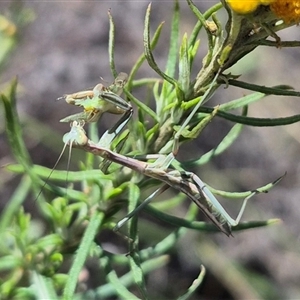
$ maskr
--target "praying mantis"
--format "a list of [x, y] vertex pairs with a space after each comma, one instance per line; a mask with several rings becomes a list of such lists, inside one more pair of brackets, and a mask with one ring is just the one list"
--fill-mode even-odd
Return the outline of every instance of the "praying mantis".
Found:
[[158, 180], [165, 183], [165, 184], [148, 197], [139, 207], [128, 215], [116, 225], [115, 230], [117, 230], [137, 212], [143, 207], [150, 202], [153, 197], [158, 195], [163, 192], [169, 187], [171, 187], [187, 195], [200, 209], [217, 227], [220, 231], [229, 236], [231, 235], [231, 227], [235, 226], [239, 223], [244, 211], [248, 200], [258, 193], [266, 192], [281, 180], [282, 177], [265, 186], [252, 191], [244, 200], [239, 213], [236, 219], [231, 218], [215, 197], [209, 190], [203, 182], [196, 174], [189, 172], [182, 172], [171, 169], [163, 169], [155, 167], [155, 163], [151, 164], [129, 157], [116, 153], [89, 140], [83, 127], [83, 122], [72, 121], [70, 132], [66, 133], [63, 138], [64, 142], [86, 151], [102, 157], [116, 163], [129, 168], [144, 175]]

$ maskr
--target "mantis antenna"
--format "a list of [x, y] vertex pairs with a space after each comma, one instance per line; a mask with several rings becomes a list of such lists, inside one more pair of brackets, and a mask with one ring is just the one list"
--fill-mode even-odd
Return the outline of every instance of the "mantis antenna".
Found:
[[38, 194], [35, 199], [35, 201], [38, 199], [49, 180], [53, 172], [56, 168], [63, 155], [65, 151], [67, 146], [69, 146], [69, 151], [67, 165], [67, 173], [66, 182], [68, 182], [68, 173], [70, 165], [70, 163], [72, 148], [73, 144], [79, 145], [83, 145], [87, 143], [88, 139], [85, 130], [83, 129], [84, 123], [83, 121], [79, 122], [75, 121], [69, 126], [71, 126], [71, 130], [63, 136], [63, 140], [64, 144], [63, 148], [52, 169], [41, 188]]

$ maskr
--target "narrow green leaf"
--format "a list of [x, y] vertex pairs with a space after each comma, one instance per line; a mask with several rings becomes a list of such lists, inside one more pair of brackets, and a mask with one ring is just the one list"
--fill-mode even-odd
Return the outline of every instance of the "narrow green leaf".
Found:
[[111, 14], [109, 9], [108, 14], [110, 27], [109, 32], [108, 50], [109, 56], [109, 62], [112, 73], [114, 78], [116, 78], [118, 74], [118, 73], [116, 70], [114, 58], [114, 54], [115, 50], [114, 48], [115, 34], [115, 25]]
[[23, 265], [23, 263], [22, 259], [13, 255], [8, 255], [4, 256], [4, 254], [0, 259], [0, 271], [12, 271]]
[[197, 40], [195, 43], [195, 44], [188, 48], [188, 52], [190, 65], [190, 70], [191, 70], [193, 65], [194, 59], [196, 56], [198, 49], [200, 45], [200, 40]]
[[[127, 88], [130, 92], [133, 85], [133, 79], [135, 76], [137, 72], [145, 60], [146, 58], [144, 54], [144, 52], [137, 60], [132, 69], [129, 75], [128, 79]], [[160, 36], [164, 22], [162, 22], [158, 27], [155, 32], [152, 39], [150, 44], [150, 48], [153, 50], [156, 46]], [[149, 83], [147, 80], [147, 84]], [[125, 88], [126, 90], [126, 87]]]
[[[116, 271], [111, 268], [110, 260], [109, 257], [102, 257], [100, 263], [101, 261], [101, 266], [105, 271], [107, 280], [109, 283], [108, 285], [104, 285], [104, 289], [105, 291], [105, 286], [111, 289], [114, 289], [112, 293], [119, 296], [120, 298], [125, 299], [129, 299], [138, 300], [139, 298], [129, 291], [124, 284], [123, 280], [117, 276]], [[96, 290], [97, 297], [98, 295], [99, 297], [99, 292], [103, 291], [103, 287]]]
[[176, 66], [177, 62], [177, 58], [179, 31], [179, 23], [180, 17], [179, 8], [179, 4], [178, 0], [175, 0], [173, 15], [171, 27], [170, 38], [169, 51], [167, 59], [166, 71], [164, 72], [171, 77], [174, 77], [175, 75]]
[[226, 103], [220, 105], [220, 110], [223, 111], [233, 110], [238, 108], [243, 107], [250, 104], [260, 100], [264, 98], [266, 95], [262, 93], [258, 92], [256, 93], [252, 93], [241, 98], [230, 101]]
[[4, 208], [2, 211], [0, 218], [0, 233], [4, 233], [4, 232], [8, 227], [16, 213], [19, 209], [22, 204], [25, 200], [30, 190], [31, 186], [31, 179], [27, 176], [26, 175], [22, 177], [21, 181], [18, 186], [14, 192], [14, 193], [7, 203], [6, 203]]
[[130, 100], [132, 102], [136, 105], [137, 105], [139, 109], [143, 110], [146, 114], [153, 118], [157, 123], [158, 121], [158, 120], [157, 116], [154, 111], [142, 102], [135, 97], [126, 89], [124, 89], [124, 92], [126, 95]]
[[39, 249], [45, 249], [51, 247], [56, 247], [60, 245], [63, 245], [63, 241], [64, 242], [61, 236], [60, 235], [55, 233], [56, 234], [50, 234], [46, 236], [39, 238], [35, 245], [36, 246], [41, 248]]
[[[217, 110], [216, 116], [220, 117], [233, 122], [242, 124], [250, 126], [263, 127], [282, 126], [292, 124], [300, 121], [300, 114], [287, 117], [277, 118], [260, 118], [248, 117], [238, 116], [233, 114], [227, 113], [221, 110]], [[199, 112], [210, 113], [213, 111], [213, 108], [203, 106], [199, 108]]]
[[[91, 290], [87, 292], [87, 293], [83, 295], [82, 299], [89, 299], [91, 298], [104, 299], [115, 296], [118, 294], [125, 295], [126, 292], [128, 296], [122, 299], [141, 299], [138, 298], [127, 290], [123, 292], [123, 291], [116, 290], [116, 285], [110, 284], [105, 284], [95, 290], [95, 291]], [[144, 274], [148, 274], [152, 271], [162, 267], [166, 265], [169, 261], [169, 257], [166, 255], [160, 256], [146, 261], [141, 264], [142, 269]], [[125, 287], [132, 285], [133, 281], [133, 277], [132, 272], [128, 272], [128, 273], [119, 278], [118, 281], [117, 287], [125, 289]]]
[[[40, 177], [44, 179], [48, 178], [50, 173], [51, 173], [51, 177], [49, 179], [52, 181], [61, 181], [65, 182], [67, 177], [70, 182], [79, 182], [85, 180], [114, 180], [114, 174], [109, 174], [107, 175], [97, 169], [92, 170], [78, 171], [53, 170], [52, 174], [52, 169], [38, 165], [33, 165], [32, 169], [34, 173], [35, 173]], [[25, 170], [23, 166], [19, 164], [12, 164], [5, 166], [6, 170], [19, 174], [24, 174]]]
[[281, 176], [272, 182], [258, 188], [254, 189], [244, 192], [229, 192], [218, 190], [215, 189], [206, 184], [206, 185], [213, 194], [219, 195], [225, 198], [236, 199], [246, 198], [247, 197], [252, 194], [254, 190], [260, 193], [265, 193], [267, 192], [282, 180], [286, 174], [285, 172], [285, 174]]
[[177, 82], [171, 77], [166, 74], [161, 70], [160, 69], [156, 63], [154, 57], [152, 53], [150, 41], [150, 20], [151, 4], [149, 4], [146, 13], [145, 19], [144, 36], [144, 46], [145, 56], [151, 68], [155, 71], [165, 80], [169, 82], [176, 87], [177, 87]]
[[189, 92], [190, 84], [190, 63], [188, 49], [187, 38], [187, 34], [184, 34], [180, 48], [179, 53], [179, 72], [178, 83], [181, 89], [185, 95]]
[[92, 243], [105, 217], [103, 213], [96, 212], [92, 215], [78, 249], [76, 253], [74, 261], [69, 272], [69, 277], [63, 292], [63, 296], [65, 300], [69, 300], [73, 299], [73, 298], [77, 283], [79, 274], [83, 267], [86, 260]]
[[200, 11], [194, 4], [191, 0], [187, 0], [187, 2], [190, 8], [195, 15], [198, 19], [202, 25], [205, 30], [207, 34], [208, 44], [208, 52], [206, 56], [205, 67], [209, 65], [213, 56], [214, 50], [214, 43], [215, 39], [213, 39], [213, 36], [208, 27], [206, 21], [205, 17]]
[[[115, 289], [117, 293], [122, 299], [127, 299], [137, 300], [141, 299], [137, 297], [127, 289], [121, 283], [117, 276], [117, 275], [114, 271], [110, 273], [109, 272], [108, 277], [110, 282]], [[142, 298], [145, 299], [147, 298]]]
[[201, 284], [202, 283], [206, 272], [204, 267], [205, 266], [201, 265], [201, 269], [198, 278], [194, 280], [192, 284], [189, 288], [186, 293], [178, 298], [178, 300], [185, 300], [192, 296], [196, 290]]
[[269, 226], [281, 224], [282, 222], [282, 220], [278, 219], [271, 219], [263, 221], [258, 221], [242, 222], [237, 225], [233, 227], [232, 226], [232, 231], [238, 231], [250, 229], [256, 228]]
[[[241, 132], [243, 128], [243, 124], [237, 124], [232, 127], [232, 128], [219, 144], [218, 146], [204, 154], [199, 159], [190, 161], [184, 163], [184, 167], [185, 166], [191, 165], [190, 164], [199, 166], [208, 163], [212, 158], [221, 154], [229, 148], [235, 141], [240, 135]], [[246, 115], [247, 111], [247, 107], [246, 106], [243, 114]]]
[[[178, 52], [179, 30], [179, 20], [180, 16], [179, 11], [179, 4], [177, 0], [175, 2], [171, 27], [170, 39], [169, 50], [167, 61], [166, 69], [165, 73], [174, 79], [176, 69]], [[166, 116], [164, 112], [164, 108], [171, 102], [176, 102], [175, 93], [173, 97], [170, 96], [175, 87], [171, 84], [165, 79], [162, 85], [160, 96], [155, 98], [156, 100], [156, 110], [159, 117], [161, 123], [166, 120]]]
[[200, 166], [198, 165], [203, 165], [209, 162], [212, 158], [217, 156], [221, 154], [229, 148], [235, 141], [240, 135], [241, 132], [243, 128], [243, 124], [236, 124], [223, 139], [217, 147], [209, 151], [203, 155], [197, 160], [190, 163]]
[[293, 92], [293, 87], [292, 87], [288, 85], [279, 85], [272, 87], [268, 87], [252, 84], [245, 82], [240, 81], [231, 79], [230, 78], [226, 84], [242, 88], [249, 90], [256, 91], [268, 95], [289, 96], [293, 96], [300, 97], [300, 92], [294, 91]]
[[40, 180], [32, 170], [32, 164], [30, 156], [27, 150], [26, 146], [22, 137], [22, 127], [19, 120], [16, 108], [16, 100], [17, 80], [13, 80], [11, 84], [8, 96], [1, 94], [0, 99], [4, 105], [6, 118], [5, 117], [6, 125], [6, 132], [10, 146], [13, 152], [15, 158], [20, 164], [24, 166], [26, 172], [32, 180], [32, 187], [35, 193], [38, 194]]
[[[218, 233], [221, 231], [213, 224], [204, 222], [196, 221], [190, 221], [166, 214], [159, 211], [150, 206], [145, 207], [145, 211], [149, 212], [152, 215], [165, 222], [177, 227], [182, 227], [205, 232], [214, 232]], [[278, 224], [278, 219], [269, 219], [271, 220], [261, 221], [241, 222], [237, 225], [232, 227], [232, 231], [237, 231], [249, 229], [253, 228], [264, 227], [269, 225]]]
[[[241, 98], [230, 101], [219, 106], [219, 110], [224, 112], [229, 110], [233, 110], [250, 104], [260, 100], [266, 96], [265, 94], [258, 92], [257, 93], [253, 93], [245, 96]], [[195, 98], [190, 100], [182, 104], [183, 109], [186, 110], [193, 106], [199, 102], [199, 96]], [[198, 110], [200, 111], [203, 109], [201, 108]]]
[[191, 221], [181, 218], [176, 217], [162, 212], [156, 209], [149, 205], [144, 208], [146, 212], [150, 213], [150, 214], [159, 219], [174, 226], [179, 227], [183, 227], [196, 230], [210, 232], [219, 232], [219, 230], [215, 225], [204, 222], [195, 221]]
[[[138, 219], [135, 215], [129, 222], [129, 236], [131, 240], [129, 247], [129, 251], [130, 253], [129, 257], [129, 261], [134, 281], [137, 285], [141, 294], [143, 299], [148, 299], [146, 287], [145, 280], [142, 269], [141, 268], [141, 264], [139, 256], [137, 251], [139, 243], [138, 227], [137, 225]], [[129, 186], [129, 211], [133, 210], [138, 206], [138, 202], [140, 195], [140, 191], [138, 187], [134, 184], [132, 179]]]
[[36, 299], [58, 299], [58, 295], [56, 294], [54, 286], [52, 282], [49, 278], [46, 277], [41, 275], [35, 271], [31, 271], [33, 272], [30, 272], [30, 277], [32, 285], [32, 289], [35, 293]]

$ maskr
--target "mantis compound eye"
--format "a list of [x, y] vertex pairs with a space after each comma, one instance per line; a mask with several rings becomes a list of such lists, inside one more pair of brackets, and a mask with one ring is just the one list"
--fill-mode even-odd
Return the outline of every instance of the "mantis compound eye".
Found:
[[115, 80], [115, 84], [120, 86], [124, 86], [127, 82], [128, 76], [126, 73], [122, 72], [120, 73], [119, 74]]

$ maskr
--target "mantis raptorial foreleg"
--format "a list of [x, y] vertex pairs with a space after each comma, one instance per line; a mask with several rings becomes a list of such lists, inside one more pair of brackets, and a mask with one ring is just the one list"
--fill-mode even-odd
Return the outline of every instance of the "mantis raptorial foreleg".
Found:
[[[103, 84], [98, 84], [91, 90], [81, 91], [71, 94], [67, 94], [62, 97], [58, 98], [58, 100], [63, 99], [69, 104], [70, 104], [84, 108], [84, 112], [78, 114], [72, 115], [60, 120], [62, 122], [69, 122], [82, 120], [86, 122], [96, 122], [99, 118], [104, 112], [109, 112], [115, 114], [121, 114], [128, 108], [128, 103], [120, 97], [115, 97], [121, 95], [123, 91], [124, 86], [127, 81], [127, 77], [128, 77], [126, 73], [120, 73], [109, 87], [105, 87]], [[117, 107], [119, 103], [120, 107]], [[123, 105], [124, 101], [126, 103]]]
[[[124, 85], [126, 84], [128, 75], [125, 73], [120, 73], [109, 87], [106, 87], [102, 84], [96, 85], [93, 90], [87, 90], [63, 96], [58, 99], [64, 98], [66, 102], [73, 105], [82, 107], [84, 111], [67, 117], [61, 120], [61, 122], [71, 122], [71, 131], [64, 135], [63, 140], [65, 144], [48, 178], [49, 178], [60, 160], [68, 144], [70, 147], [68, 162], [68, 170], [70, 162], [72, 145], [75, 144], [80, 145], [86, 143], [88, 138], [83, 127], [86, 122], [96, 122], [104, 112], [108, 112], [114, 114], [123, 114], [122, 118], [110, 130], [106, 131], [100, 140], [99, 143], [109, 147], [114, 138], [117, 136], [127, 123], [132, 115], [132, 108], [130, 104], [120, 97], [123, 91]], [[47, 179], [45, 184], [47, 183], [48, 179]]]
[[131, 212], [125, 216], [122, 220], [120, 220], [114, 228], [114, 231], [117, 231], [127, 222], [140, 211], [147, 205], [156, 197], [161, 194], [169, 188], [170, 187], [166, 184], [156, 190], [150, 195], [139, 205]]

